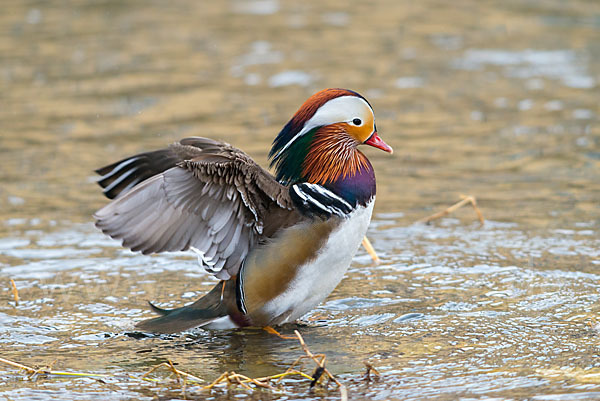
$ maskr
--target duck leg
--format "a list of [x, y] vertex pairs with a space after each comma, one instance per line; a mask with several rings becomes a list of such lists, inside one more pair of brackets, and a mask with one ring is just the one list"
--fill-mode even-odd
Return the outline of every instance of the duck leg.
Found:
[[271, 326], [266, 326], [262, 329], [269, 333], [277, 336], [282, 339], [297, 339], [297, 337], [295, 336], [285, 336], [281, 334]]

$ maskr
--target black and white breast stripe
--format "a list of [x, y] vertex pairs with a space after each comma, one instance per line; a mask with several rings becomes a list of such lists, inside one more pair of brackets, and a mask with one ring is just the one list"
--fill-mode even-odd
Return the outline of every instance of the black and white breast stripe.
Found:
[[328, 217], [335, 215], [344, 217], [353, 211], [354, 206], [338, 195], [318, 184], [306, 183], [292, 185], [290, 188], [290, 195], [295, 205], [299, 207], [304, 214], [315, 214], [324, 217]]

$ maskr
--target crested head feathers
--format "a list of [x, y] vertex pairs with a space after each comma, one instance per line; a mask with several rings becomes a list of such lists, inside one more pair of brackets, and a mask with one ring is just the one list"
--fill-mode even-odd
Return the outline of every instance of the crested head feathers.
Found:
[[391, 148], [380, 139], [376, 131], [373, 109], [366, 99], [356, 92], [345, 89], [325, 89], [313, 95], [303, 104], [275, 138], [269, 156], [271, 160], [271, 167], [275, 167], [277, 180], [286, 185], [308, 183], [320, 185], [339, 195], [354, 205], [358, 203], [365, 205], [375, 195], [375, 178], [373, 169], [367, 158], [356, 147], [361, 144], [367, 144], [391, 152]]
[[[373, 111], [367, 100], [356, 92], [345, 89], [326, 89], [312, 95], [298, 110], [274, 140], [269, 156], [271, 160], [271, 166], [276, 168], [277, 179], [283, 182], [290, 183], [301, 181], [309, 170], [303, 165], [309, 153], [323, 151], [327, 149], [330, 153], [348, 146], [353, 150], [359, 144], [367, 140], [375, 131]], [[314, 140], [319, 140], [321, 146], [316, 147], [312, 146]], [[330, 156], [328, 162], [336, 161]], [[332, 167], [323, 164], [323, 168]], [[312, 166], [316, 167], [313, 161]]]
[[[331, 100], [342, 97], [354, 97], [361, 100], [372, 110], [371, 106], [365, 98], [356, 92], [347, 89], [332, 88], [322, 90], [314, 94], [304, 102], [294, 115], [279, 133], [273, 142], [272, 148], [269, 154], [269, 158], [273, 158], [273, 162], [300, 136], [307, 133], [312, 128], [317, 127], [319, 123], [323, 125], [326, 123], [325, 118], [316, 118], [315, 121], [311, 121], [319, 109]], [[326, 117], [332, 120], [334, 116], [321, 116]], [[329, 121], [329, 123], [340, 122], [338, 121]], [[314, 124], [307, 124], [310, 122]]]

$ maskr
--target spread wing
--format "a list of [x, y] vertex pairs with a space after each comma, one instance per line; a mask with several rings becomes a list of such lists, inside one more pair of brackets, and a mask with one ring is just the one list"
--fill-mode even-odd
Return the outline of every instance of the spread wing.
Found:
[[185, 160], [189, 160], [199, 155], [199, 151], [210, 152], [217, 152], [227, 144], [206, 138], [196, 137], [191, 137], [172, 144], [167, 148], [135, 155], [95, 170], [101, 176], [97, 182], [103, 189], [104, 195], [111, 199], [127, 192], [136, 185], [153, 176], [163, 172]]
[[183, 251], [191, 248], [201, 253], [206, 269], [221, 279], [228, 279], [239, 271], [239, 267], [253, 245], [272, 236], [277, 229], [290, 224], [300, 216], [295, 212], [287, 188], [275, 180], [273, 176], [253, 161], [247, 154], [225, 143], [205, 138], [187, 138], [165, 149], [137, 155], [98, 170], [103, 176], [99, 182], [108, 197], [117, 197], [113, 201], [95, 213], [96, 226], [111, 237], [123, 240], [123, 246], [145, 254], [169, 251]]

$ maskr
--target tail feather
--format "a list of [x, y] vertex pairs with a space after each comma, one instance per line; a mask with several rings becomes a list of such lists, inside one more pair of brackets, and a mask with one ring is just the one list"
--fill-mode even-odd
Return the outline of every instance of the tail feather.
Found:
[[205, 309], [194, 309], [192, 305], [170, 310], [160, 309], [164, 314], [159, 317], [145, 320], [136, 324], [136, 328], [140, 330], [158, 333], [174, 333], [205, 325], [220, 317], [228, 315], [217, 310]]
[[168, 310], [160, 308], [149, 302], [150, 307], [153, 311], [161, 316], [143, 321], [136, 324], [136, 328], [143, 331], [169, 334], [203, 326], [217, 319], [228, 315], [228, 307], [221, 297], [223, 286], [219, 283], [207, 294], [192, 304], [182, 307]]
[[153, 304], [152, 302], [148, 301], [148, 303], [152, 311], [159, 315], [164, 316], [168, 315], [172, 310], [160, 308]]

